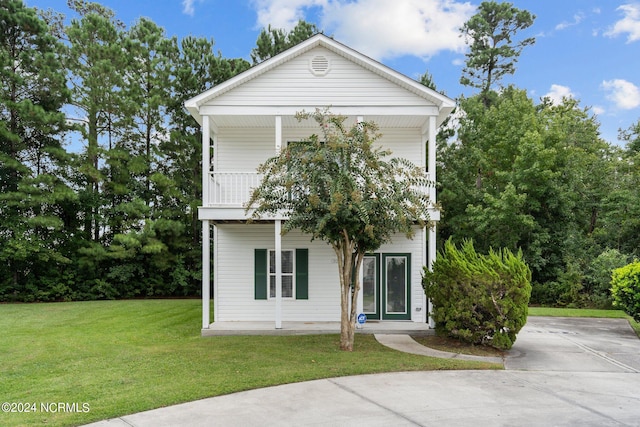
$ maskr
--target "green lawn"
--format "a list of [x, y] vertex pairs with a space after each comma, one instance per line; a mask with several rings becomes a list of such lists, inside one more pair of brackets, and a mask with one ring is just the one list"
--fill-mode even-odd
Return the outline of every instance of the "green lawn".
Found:
[[[0, 426], [40, 425], [55, 426], [82, 424], [182, 402], [244, 390], [280, 384], [328, 377], [394, 371], [499, 368], [499, 365], [431, 358], [401, 353], [379, 345], [371, 335], [357, 335], [354, 353], [339, 352], [339, 335], [235, 337], [200, 337], [201, 307], [199, 300], [134, 300], [36, 304], [0, 304], [0, 361], [1, 371], [0, 394], [2, 402], [36, 403], [37, 413], [0, 413]], [[76, 406], [81, 410], [88, 408], [89, 412], [41, 412], [41, 406], [59, 402]]]

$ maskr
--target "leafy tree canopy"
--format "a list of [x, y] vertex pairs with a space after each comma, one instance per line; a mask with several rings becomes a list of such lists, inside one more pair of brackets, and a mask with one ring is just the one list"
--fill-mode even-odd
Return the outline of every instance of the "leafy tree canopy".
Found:
[[[333, 115], [317, 109], [315, 113], [298, 113], [298, 120], [313, 119], [320, 125], [321, 135], [312, 135], [306, 140], [288, 145], [277, 157], [269, 158], [258, 170], [265, 176], [247, 204], [247, 212], [254, 205], [253, 219], [285, 212], [288, 218], [283, 227], [284, 232], [297, 229], [331, 245], [337, 255], [341, 288], [342, 318], [341, 349], [352, 350], [356, 316], [356, 298], [360, 286], [358, 274], [355, 279], [354, 292], [350, 292], [353, 271], [358, 271], [365, 253], [374, 251], [398, 233], [404, 233], [409, 237], [414, 234], [415, 226], [424, 227], [428, 221], [429, 199], [424, 189], [428, 183], [425, 172], [402, 158], [385, 159], [392, 153], [373, 146], [379, 135], [377, 126], [370, 122], [356, 123], [350, 129], [345, 126], [346, 117]], [[347, 311], [350, 298], [351, 310]]]

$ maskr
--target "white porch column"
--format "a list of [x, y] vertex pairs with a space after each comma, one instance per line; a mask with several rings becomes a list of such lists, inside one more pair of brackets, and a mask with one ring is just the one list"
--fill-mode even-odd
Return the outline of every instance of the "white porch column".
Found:
[[275, 288], [276, 286], [275, 299], [275, 329], [282, 329], [282, 271], [281, 266], [282, 262], [281, 255], [281, 220], [275, 220], [275, 269], [276, 281]]
[[[356, 315], [358, 315], [363, 312], [363, 289], [364, 267], [364, 262], [363, 262], [358, 272], [357, 272], [359, 279], [360, 284], [360, 288], [357, 297], [356, 311]], [[356, 322], [356, 328], [360, 329], [363, 326]]]
[[[282, 329], [282, 270], [281, 247], [281, 220], [277, 219], [275, 222], [275, 268], [276, 281], [275, 304], [275, 329]], [[282, 147], [282, 120], [281, 116], [275, 116], [275, 147], [276, 155], [279, 155]]]
[[[202, 223], [202, 329], [208, 329], [210, 321], [210, 275], [211, 271], [210, 266], [210, 225], [209, 220], [203, 220]], [[202, 125], [202, 205], [206, 207], [209, 203], [210, 191], [209, 193], [210, 171], [210, 124], [208, 116], [203, 116]]]
[[[429, 229], [428, 236], [428, 267], [429, 271], [432, 271], [437, 252], [436, 247], [436, 223], [434, 223], [433, 227]], [[430, 315], [432, 311], [432, 304], [430, 298], [427, 303], [428, 304], [427, 309], [428, 321], [430, 328], [435, 328], [435, 323], [433, 319]]]
[[[429, 116], [428, 138], [427, 169], [430, 175], [430, 179], [435, 183], [437, 179], [436, 172], [436, 137], [437, 133], [436, 120], [435, 116]], [[428, 230], [428, 268], [431, 272], [437, 253], [436, 246], [436, 224], [434, 223], [433, 227]], [[427, 313], [429, 326], [434, 329], [435, 323], [430, 315], [432, 308], [431, 300], [427, 300]], [[436, 191], [435, 184], [429, 188], [429, 194], [430, 202], [433, 206], [436, 202]]]
[[213, 301], [213, 322], [217, 322], [219, 313], [218, 306], [218, 289], [217, 284], [219, 283], [218, 278], [218, 258], [218, 230], [217, 226], [213, 223], [213, 246], [212, 250], [213, 266], [213, 275], [212, 273], [213, 280], [211, 288], [213, 289], [213, 293], [212, 297]]
[[275, 116], [275, 145], [276, 154], [277, 156], [280, 152], [282, 147], [282, 117], [280, 116]]
[[[429, 116], [428, 138], [427, 169], [430, 175], [430, 179], [434, 182], [436, 181], [436, 136], [437, 132], [436, 123], [436, 116]], [[436, 204], [436, 193], [435, 186], [431, 186], [429, 190], [429, 195], [431, 204]]]
[[209, 329], [210, 315], [210, 227], [209, 220], [203, 220], [202, 223], [202, 329]]
[[203, 116], [202, 125], [202, 198], [203, 206], [208, 206], [210, 202], [210, 194], [209, 190], [210, 182], [210, 163], [211, 159], [210, 150], [211, 150], [210, 143], [210, 124], [208, 116]]

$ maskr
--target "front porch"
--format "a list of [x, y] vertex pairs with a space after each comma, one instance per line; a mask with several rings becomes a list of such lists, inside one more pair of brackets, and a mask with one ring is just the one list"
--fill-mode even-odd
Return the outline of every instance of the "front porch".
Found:
[[[340, 322], [282, 322], [282, 329], [274, 329], [274, 322], [259, 322], [238, 321], [234, 322], [214, 322], [200, 332], [202, 336], [256, 335], [303, 335], [326, 334], [340, 334]], [[433, 329], [429, 329], [429, 324], [409, 321], [368, 321], [363, 325], [357, 325], [356, 333], [365, 334], [391, 334], [416, 335], [430, 335], [435, 333]]]

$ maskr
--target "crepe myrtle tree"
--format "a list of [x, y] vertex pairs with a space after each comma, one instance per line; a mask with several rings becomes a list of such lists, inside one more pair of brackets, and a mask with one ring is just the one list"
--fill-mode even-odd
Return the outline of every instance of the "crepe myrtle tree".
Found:
[[252, 219], [283, 212], [288, 218], [283, 226], [283, 234], [296, 228], [311, 236], [311, 240], [320, 239], [331, 245], [337, 257], [341, 299], [341, 329], [340, 348], [347, 351], [353, 351], [356, 316], [356, 299], [360, 288], [359, 271], [365, 254], [376, 250], [384, 243], [389, 242], [395, 233], [403, 233], [410, 239], [417, 228], [429, 225], [429, 202], [427, 192], [422, 190], [429, 184], [425, 171], [404, 159], [390, 157], [390, 152], [373, 145], [380, 135], [374, 122], [360, 122], [347, 129], [344, 116], [334, 115], [327, 109], [317, 109], [312, 113], [302, 111], [296, 115], [298, 121], [314, 119], [320, 127], [320, 132], [302, 141], [288, 144], [278, 155], [268, 160], [257, 169], [264, 177], [246, 205], [246, 212], [254, 208]]

